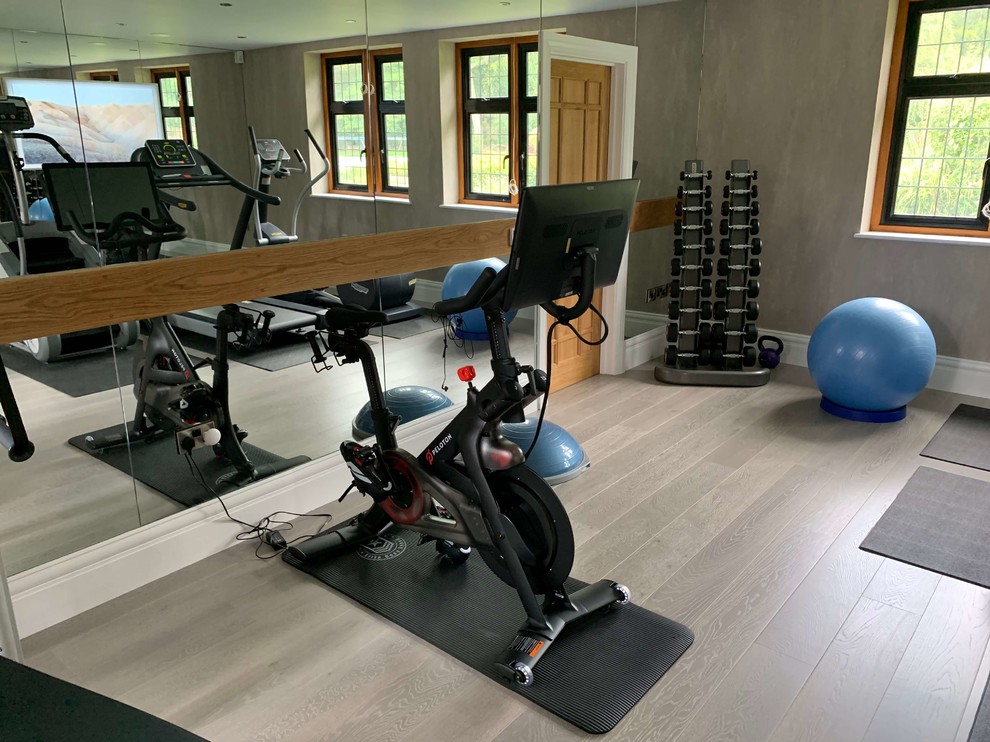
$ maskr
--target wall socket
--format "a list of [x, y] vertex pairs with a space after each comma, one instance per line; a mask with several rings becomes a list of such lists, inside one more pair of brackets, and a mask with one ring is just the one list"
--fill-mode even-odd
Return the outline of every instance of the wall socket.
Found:
[[646, 292], [646, 302], [649, 303], [668, 296], [669, 292], [669, 283], [648, 288]]

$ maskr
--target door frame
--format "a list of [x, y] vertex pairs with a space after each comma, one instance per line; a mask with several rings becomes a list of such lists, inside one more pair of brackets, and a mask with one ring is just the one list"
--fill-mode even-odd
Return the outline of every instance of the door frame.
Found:
[[[538, 104], [539, 133], [538, 137], [539, 183], [547, 183], [549, 179], [550, 115], [549, 97], [552, 60], [556, 59], [611, 66], [611, 108], [609, 120], [608, 179], [632, 178], [638, 47], [584, 38], [553, 31], [541, 31], [539, 35], [539, 56], [540, 62]], [[628, 265], [628, 240], [616, 283], [604, 288], [601, 309], [609, 328], [609, 335], [601, 349], [600, 373], [615, 375], [625, 372], [625, 312]], [[537, 310], [535, 329], [538, 362], [546, 358], [546, 313]]]

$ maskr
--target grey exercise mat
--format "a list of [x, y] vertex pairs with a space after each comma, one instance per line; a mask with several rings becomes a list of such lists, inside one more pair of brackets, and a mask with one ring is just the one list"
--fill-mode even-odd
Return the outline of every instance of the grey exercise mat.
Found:
[[968, 738], [969, 742], [990, 742], [990, 684], [988, 684], [984, 691], [983, 697]]
[[[290, 333], [281, 333], [274, 336], [268, 345], [248, 351], [240, 351], [232, 347], [228, 347], [228, 357], [231, 362], [236, 362], [273, 372], [300, 365], [310, 363], [312, 356], [311, 346], [304, 336]], [[187, 348], [193, 349], [211, 356], [215, 355], [215, 339], [187, 331], [179, 331], [180, 342]]]
[[[133, 473], [134, 478], [186, 507], [190, 507], [212, 499], [213, 494], [207, 491], [189, 466], [186, 457], [177, 453], [174, 437], [170, 435], [156, 440], [132, 444], [129, 457], [126, 445], [99, 452], [91, 450], [85, 443], [85, 438], [115, 434], [124, 435], [124, 425], [118, 425], [70, 438], [68, 442], [78, 449], [108, 464], [129, 476]], [[224, 494], [237, 488], [224, 480], [225, 476], [234, 472], [234, 467], [217, 460], [210, 448], [199, 448], [192, 455], [208, 485], [218, 494]], [[242, 447], [255, 465], [271, 464], [283, 461], [282, 457], [244, 442]], [[299, 457], [298, 464], [310, 461], [308, 457]]]
[[121, 386], [129, 386], [132, 382], [132, 366], [133, 354], [131, 349], [116, 350], [116, 371], [114, 361], [114, 355], [111, 350], [45, 364], [38, 361], [26, 351], [16, 348], [4, 347], [0, 353], [7, 368], [69, 396], [77, 398], [118, 388], [118, 372]]
[[990, 471], [990, 409], [963, 404], [958, 406], [922, 452], [923, 456], [984, 470]]
[[380, 331], [387, 337], [397, 339], [403, 339], [434, 330], [442, 330], [441, 322], [433, 321], [428, 312], [420, 316], [385, 326], [380, 330], [374, 327], [371, 331], [372, 335], [377, 335]]
[[861, 544], [862, 549], [954, 578], [990, 588], [990, 483], [922, 466], [911, 478]]
[[[515, 591], [499, 580], [475, 553], [459, 568], [439, 563], [433, 544], [418, 545], [419, 535], [396, 528], [377, 543], [303, 564], [284, 554], [285, 561], [338, 590], [490, 678], [505, 684], [492, 666], [514, 637], [526, 616]], [[624, 717], [690, 646], [695, 636], [688, 628], [631, 603], [589, 616], [569, 626], [536, 666], [534, 686], [526, 688], [511, 682], [508, 687], [542, 707], [590, 733], [607, 733]], [[577, 589], [585, 584], [569, 579], [567, 589]]]

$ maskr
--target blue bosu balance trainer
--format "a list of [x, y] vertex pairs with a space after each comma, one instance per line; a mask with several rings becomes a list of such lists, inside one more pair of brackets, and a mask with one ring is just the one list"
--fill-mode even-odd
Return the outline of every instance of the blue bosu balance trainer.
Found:
[[[414, 385], [406, 385], [390, 389], [385, 392], [388, 408], [398, 417], [400, 425], [452, 406], [452, 400], [440, 391], [426, 387]], [[370, 402], [362, 407], [352, 422], [352, 431], [355, 438], [364, 439], [374, 436]]]
[[[525, 464], [552, 485], [561, 484], [577, 477], [590, 466], [590, 460], [580, 444], [563, 428], [545, 419], [537, 444]], [[519, 445], [524, 452], [528, 450], [533, 440], [538, 422], [536, 418], [528, 418], [522, 423], [501, 423], [501, 430], [504, 437]]]

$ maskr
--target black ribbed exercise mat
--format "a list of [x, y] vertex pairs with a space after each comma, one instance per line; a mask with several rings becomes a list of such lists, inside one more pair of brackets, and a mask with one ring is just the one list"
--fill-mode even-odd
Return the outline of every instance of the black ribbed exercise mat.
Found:
[[[273, 336], [269, 344], [249, 351], [240, 351], [232, 346], [228, 348], [229, 361], [235, 362], [273, 372], [304, 364], [310, 364], [313, 353], [310, 344], [303, 335], [292, 333], [280, 333]], [[203, 354], [215, 355], [215, 339], [187, 331], [179, 331], [180, 340], [184, 347], [194, 349]], [[369, 337], [368, 342], [375, 342]]]
[[0, 740], [8, 742], [129, 742], [140, 740], [159, 742], [205, 742], [202, 738], [145, 712], [4, 658], [0, 658]]
[[981, 586], [990, 588], [990, 483], [922, 466], [911, 478], [861, 544], [861, 549]]
[[[101, 452], [92, 451], [84, 442], [88, 436], [100, 437], [109, 434], [124, 434], [124, 425], [118, 425], [70, 438], [68, 442], [75, 447], [130, 476], [132, 463], [134, 478], [183, 505], [190, 507], [212, 499], [213, 495], [205, 490], [202, 484], [190, 468], [185, 456], [177, 454], [174, 436], [168, 436], [148, 442], [139, 442], [132, 445], [130, 458], [126, 446], [121, 446]], [[237, 488], [225, 479], [235, 471], [234, 467], [217, 460], [211, 448], [201, 448], [193, 451], [193, 457], [209, 486], [220, 495]], [[244, 442], [242, 446], [250, 459], [256, 465], [271, 464], [283, 461], [282, 457]], [[297, 464], [309, 461], [308, 457], [299, 457]]]
[[[69, 396], [77, 398], [118, 388], [118, 371], [120, 376], [120, 386], [131, 386], [133, 356], [131, 350], [106, 351], [49, 363], [39, 362], [26, 351], [18, 348], [4, 347], [0, 352], [7, 368]], [[114, 362], [116, 356], [116, 371]]]
[[417, 317], [387, 325], [380, 329], [376, 327], [371, 330], [373, 336], [382, 333], [387, 337], [398, 339], [403, 339], [434, 330], [443, 330], [440, 321], [434, 321], [429, 315], [429, 310], [425, 310], [424, 314]]
[[[396, 528], [386, 537], [364, 547], [304, 564], [285, 554], [285, 561], [345, 594], [473, 668], [505, 684], [492, 665], [515, 636], [526, 617], [516, 592], [501, 582], [475, 553], [460, 568], [439, 563], [433, 544], [418, 545], [419, 535]], [[535, 683], [529, 689], [510, 682], [508, 686], [540, 706], [590, 733], [608, 733], [691, 645], [695, 636], [688, 628], [631, 603], [604, 614], [593, 614], [568, 626], [535, 668]], [[585, 584], [569, 579], [567, 589], [577, 589]]]
[[990, 471], [990, 409], [964, 404], [957, 407], [922, 452], [923, 456], [984, 470]]

